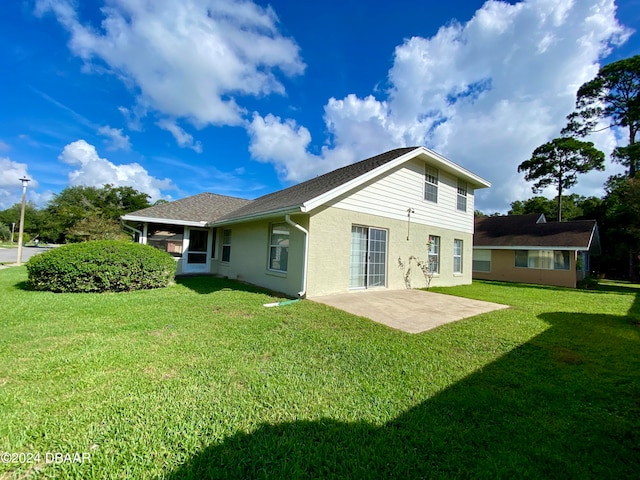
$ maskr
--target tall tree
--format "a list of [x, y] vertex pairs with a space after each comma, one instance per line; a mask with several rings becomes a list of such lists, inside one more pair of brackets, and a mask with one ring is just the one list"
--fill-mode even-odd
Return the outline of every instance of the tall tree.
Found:
[[603, 66], [594, 79], [582, 85], [577, 92], [576, 111], [567, 116], [569, 123], [561, 133], [584, 137], [595, 130], [599, 121], [608, 119], [611, 126], [621, 127], [627, 130], [628, 136], [628, 145], [624, 147], [617, 147], [613, 154], [613, 159], [627, 166], [629, 178], [634, 178], [640, 167], [640, 149], [636, 147], [640, 130], [640, 54]]
[[150, 206], [148, 195], [128, 186], [116, 187], [107, 184], [102, 187], [84, 186], [74, 186], [66, 188], [52, 198], [45, 209], [47, 222], [43, 229], [43, 236], [52, 241], [63, 241], [68, 231], [79, 221], [97, 216], [112, 220], [118, 220], [121, 215]]
[[610, 177], [605, 186], [606, 195], [603, 201], [605, 210], [604, 229], [605, 237], [603, 243], [611, 249], [610, 262], [616, 265], [617, 275], [625, 274], [632, 280], [638, 280], [638, 251], [640, 247], [640, 173], [633, 178], [629, 178], [621, 175]]
[[518, 167], [518, 172], [525, 172], [525, 180], [530, 181], [535, 181], [531, 191], [538, 194], [545, 187], [553, 185], [557, 187], [557, 220], [562, 222], [562, 196], [564, 191], [569, 189], [577, 183], [577, 174], [584, 173], [594, 170], [604, 170], [604, 154], [593, 146], [593, 142], [584, 142], [570, 137], [560, 137], [544, 144], [535, 149], [531, 158], [521, 163]]

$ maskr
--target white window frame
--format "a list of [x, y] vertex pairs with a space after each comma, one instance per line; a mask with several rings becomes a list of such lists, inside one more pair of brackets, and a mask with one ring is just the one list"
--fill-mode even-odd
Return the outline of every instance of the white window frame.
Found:
[[[229, 263], [230, 261], [231, 248], [232, 230], [230, 229], [224, 229], [222, 235], [221, 246], [222, 244], [221, 253], [221, 262], [225, 263]], [[225, 255], [225, 251], [228, 253]], [[226, 260], [225, 258], [226, 255]]]
[[[269, 233], [269, 245], [268, 268], [269, 271], [284, 273], [288, 272], [288, 256], [291, 233], [289, 224], [284, 222], [270, 224]], [[274, 243], [275, 228], [286, 229], [288, 237], [285, 245]], [[282, 252], [286, 252], [284, 263], [284, 268], [274, 268], [274, 260], [282, 262]], [[275, 250], [275, 257], [271, 252]]]
[[[441, 237], [434, 235], [428, 235], [429, 242], [428, 265], [429, 273], [440, 274], [440, 253]], [[435, 268], [432, 267], [435, 265]]]
[[[523, 268], [545, 270], [569, 271], [571, 268], [571, 258], [570, 251], [566, 250], [515, 250], [514, 255], [514, 266], [517, 268]], [[558, 268], [559, 262], [556, 261], [558, 257], [562, 257], [562, 267]], [[526, 255], [526, 265], [523, 265], [524, 255]], [[518, 254], [520, 254], [520, 258], [518, 259]], [[518, 260], [520, 260], [520, 264], [518, 264]], [[563, 267], [567, 264], [567, 268]], [[567, 260], [565, 263], [565, 256]]]
[[[429, 165], [425, 165], [425, 176], [424, 199], [425, 201], [429, 201], [435, 203], [439, 202], [438, 201], [439, 170], [436, 168]], [[434, 198], [428, 198], [430, 197], [436, 197]]]
[[[463, 274], [463, 249], [464, 245], [463, 240], [459, 239], [454, 239], [453, 248], [453, 274]], [[459, 261], [458, 266], [456, 265], [456, 261]]]
[[457, 181], [457, 199], [456, 206], [458, 211], [467, 212], [467, 205], [468, 185], [466, 181], [459, 179]]

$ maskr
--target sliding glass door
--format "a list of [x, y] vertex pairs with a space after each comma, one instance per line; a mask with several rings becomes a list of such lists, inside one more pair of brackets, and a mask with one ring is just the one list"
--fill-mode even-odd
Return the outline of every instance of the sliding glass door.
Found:
[[387, 232], [386, 230], [369, 227], [357, 226], [355, 224], [352, 228], [351, 245], [350, 268], [350, 289], [378, 287], [386, 287]]

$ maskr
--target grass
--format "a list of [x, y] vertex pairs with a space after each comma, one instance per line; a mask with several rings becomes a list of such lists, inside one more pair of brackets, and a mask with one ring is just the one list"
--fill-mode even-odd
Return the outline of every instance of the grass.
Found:
[[[640, 302], [636, 286], [611, 283], [594, 292], [483, 282], [436, 291], [510, 304], [513, 308], [486, 314], [413, 336], [309, 301], [268, 309], [261, 305], [279, 300], [269, 294], [231, 281], [204, 277], [186, 278], [168, 289], [116, 294], [57, 294], [29, 291], [23, 266], [0, 271], [0, 296], [3, 306], [0, 339], [0, 451], [41, 454], [40, 463], [0, 463], [0, 478], [205, 478], [513, 478], [632, 478], [640, 471]], [[46, 463], [46, 452], [91, 454], [85, 463]]]

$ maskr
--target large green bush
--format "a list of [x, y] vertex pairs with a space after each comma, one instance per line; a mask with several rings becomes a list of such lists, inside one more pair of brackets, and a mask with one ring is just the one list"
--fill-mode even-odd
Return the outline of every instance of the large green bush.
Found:
[[33, 257], [26, 263], [30, 285], [37, 290], [44, 290], [56, 292], [116, 292], [165, 287], [173, 280], [176, 266], [175, 260], [168, 254], [152, 247], [135, 243], [111, 240], [101, 240], [63, 246]]

